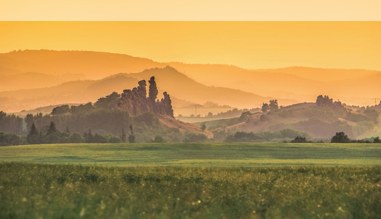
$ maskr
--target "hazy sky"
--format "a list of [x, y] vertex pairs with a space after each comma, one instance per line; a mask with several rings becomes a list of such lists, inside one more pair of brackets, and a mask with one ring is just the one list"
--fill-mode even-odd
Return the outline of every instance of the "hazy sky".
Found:
[[381, 20], [381, 0], [233, 0], [161, 0], [157, 1], [153, 0], [0, 0], [0, 20], [150, 20], [199, 20], [203, 21], [208, 20], [276, 20], [320, 20], [332, 21], [337, 20]]
[[0, 53], [20, 49], [86, 50], [114, 52], [149, 58], [159, 61], [176, 61], [192, 63], [214, 63], [231, 64], [248, 68], [266, 68], [292, 66], [302, 66], [373, 69], [381, 70], [381, 22], [0, 22]]

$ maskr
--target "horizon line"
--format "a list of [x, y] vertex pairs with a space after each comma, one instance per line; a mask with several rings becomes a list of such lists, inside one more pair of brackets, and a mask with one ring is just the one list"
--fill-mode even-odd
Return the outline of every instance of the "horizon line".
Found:
[[7, 54], [21, 52], [43, 51], [52, 52], [86, 52], [103, 53], [117, 55], [122, 55], [131, 57], [135, 58], [144, 59], [162, 64], [166, 64], [172, 67], [170, 64], [175, 63], [193, 65], [218, 65], [234, 67], [246, 70], [251, 70], [255, 71], [262, 70], [275, 70], [293, 68], [306, 68], [313, 69], [336, 70], [348, 70], [371, 71], [381, 72], [381, 69], [375, 69], [360, 67], [350, 68], [346, 67], [332, 66], [322, 66], [302, 65], [294, 64], [286, 65], [275, 67], [276, 66], [270, 67], [271, 66], [265, 67], [259, 67], [255, 68], [242, 66], [236, 64], [226, 63], [215, 63], [211, 62], [209, 63], [205, 62], [199, 63], [173, 60], [167, 61], [158, 60], [150, 57], [145, 57], [132, 55], [127, 53], [107, 51], [93, 50], [69, 49], [46, 49], [42, 48], [40, 49], [17, 49], [5, 51], [0, 51], [0, 54]]

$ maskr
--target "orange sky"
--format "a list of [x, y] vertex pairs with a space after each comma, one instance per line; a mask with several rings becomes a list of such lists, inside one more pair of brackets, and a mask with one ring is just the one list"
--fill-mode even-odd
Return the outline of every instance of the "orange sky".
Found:
[[300, 66], [371, 69], [381, 70], [381, 22], [0, 22], [0, 53], [20, 49], [86, 50], [115, 52], [150, 58], [159, 61], [178, 61], [192, 63], [214, 63], [231, 64], [248, 68], [267, 68], [291, 66]]
[[289, 20], [323, 20], [327, 21], [340, 20], [381, 20], [381, 0], [236, 0], [232, 1], [222, 0], [161, 0], [157, 1], [153, 0], [0, 0], [0, 20], [150, 20], [199, 20], [203, 21], [208, 20], [266, 20], [280, 21]]

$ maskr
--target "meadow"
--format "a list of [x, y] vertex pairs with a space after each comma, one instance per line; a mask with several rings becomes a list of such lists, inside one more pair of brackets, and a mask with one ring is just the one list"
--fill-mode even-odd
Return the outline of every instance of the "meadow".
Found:
[[104, 144], [55, 144], [31, 145], [0, 147], [0, 160], [4, 162], [22, 162], [50, 164], [73, 164], [107, 166], [190, 166], [211, 167], [209, 166], [229, 167], [236, 166], [240, 167], [255, 166], [315, 165], [324, 166], [347, 165], [357, 166], [360, 165], [381, 165], [381, 144], [356, 144], [306, 143], [222, 143], [218, 144], [206, 143], [194, 144], [182, 143], [172, 143], [120, 144], [106, 143]]
[[36, 145], [0, 147], [0, 218], [378, 218], [381, 213], [381, 144], [296, 144], [274, 143], [243, 143], [239, 144], [104, 144]]

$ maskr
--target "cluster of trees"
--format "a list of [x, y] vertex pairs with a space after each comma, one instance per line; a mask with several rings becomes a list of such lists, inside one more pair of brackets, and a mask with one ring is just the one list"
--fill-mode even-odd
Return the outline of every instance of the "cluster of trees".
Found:
[[296, 138], [292, 140], [291, 143], [306, 143], [307, 141], [306, 137], [300, 136], [296, 136], [298, 137], [294, 137]]
[[257, 133], [249, 132], [236, 132], [235, 134], [227, 136], [225, 140], [227, 142], [241, 142], [260, 141], [267, 141], [283, 139], [292, 139], [297, 137], [298, 136], [304, 136], [304, 134], [294, 130], [290, 129], [285, 129], [280, 131], [272, 132], [261, 132]]
[[22, 144], [22, 140], [18, 135], [14, 134], [8, 134], [0, 132], [0, 146], [14, 145], [18, 145]]
[[75, 133], [71, 134], [68, 130], [64, 132], [62, 132], [58, 131], [56, 127], [54, 122], [51, 122], [49, 126], [47, 127], [42, 127], [44, 128], [40, 130], [39, 131], [34, 123], [32, 123], [31, 127], [26, 139], [28, 144], [32, 144], [53, 143], [67, 143], [69, 142], [78, 143], [82, 142], [82, 137], [79, 135]]
[[21, 134], [23, 131], [23, 119], [19, 117], [12, 114], [13, 115], [7, 115], [5, 112], [1, 111], [0, 112], [0, 132], [16, 134]]
[[126, 111], [95, 108], [91, 103], [83, 105], [69, 107], [66, 105], [54, 108], [50, 115], [35, 114], [37, 115], [28, 114], [25, 119], [27, 129], [30, 130], [33, 123], [38, 127], [47, 127], [52, 122], [54, 122], [59, 130], [64, 130], [68, 129], [74, 133], [84, 133], [91, 129], [96, 133], [111, 134], [109, 135], [119, 136], [121, 132], [125, 127], [129, 127], [132, 123], [132, 119]]
[[[108, 135], [93, 134], [90, 129], [82, 135], [76, 133], [72, 133], [67, 129], [63, 132], [59, 131], [56, 127], [55, 122], [50, 122], [49, 127], [44, 127], [39, 131], [34, 123], [33, 123], [27, 136], [26, 142], [30, 144], [55, 143], [108, 143], [106, 142], [113, 143], [126, 142], [127, 136], [123, 128], [120, 136]], [[130, 143], [135, 143], [135, 137], [133, 133], [133, 129], [130, 125], [130, 132], [128, 139]]]
[[[381, 139], [378, 136], [373, 138], [368, 139], [352, 140], [343, 132], [337, 132], [331, 139], [331, 143], [381, 143]], [[312, 141], [307, 141], [306, 137], [300, 136], [298, 136], [290, 142], [295, 143], [303, 143], [310, 142]]]
[[269, 103], [263, 103], [261, 109], [263, 113], [275, 111], [277, 111], [279, 108], [278, 102], [275, 98], [274, 100], [270, 100]]
[[83, 104], [76, 106], [63, 105], [56, 107], [52, 110], [51, 115], [59, 115], [71, 113], [74, 114], [87, 113], [95, 109], [95, 108], [92, 103], [88, 102], [90, 103]]
[[317, 106], [321, 106], [336, 107], [343, 107], [341, 102], [339, 101], [332, 101], [334, 100], [327, 95], [319, 95], [316, 100], [316, 102]]
[[378, 136], [370, 139], [368, 139], [352, 140], [343, 132], [337, 132], [331, 139], [331, 143], [381, 143], [381, 139]]
[[[50, 114], [43, 114], [39, 113], [34, 115], [28, 114], [24, 119], [14, 115], [8, 115], [2, 112], [0, 114], [0, 133], [2, 133], [0, 141], [0, 145], [31, 144], [54, 143], [69, 143], [92, 142], [137, 142], [151, 142], [180, 141], [184, 140], [184, 136], [175, 128], [169, 128], [161, 124], [157, 116], [153, 113], [147, 112], [131, 118], [128, 112], [116, 109], [109, 109], [105, 107], [113, 97], [108, 97], [103, 101], [96, 102], [101, 105], [96, 106], [90, 103], [74, 106], [64, 105], [54, 108]], [[189, 136], [186, 140], [198, 139]], [[160, 136], [165, 136], [165, 140]]]

